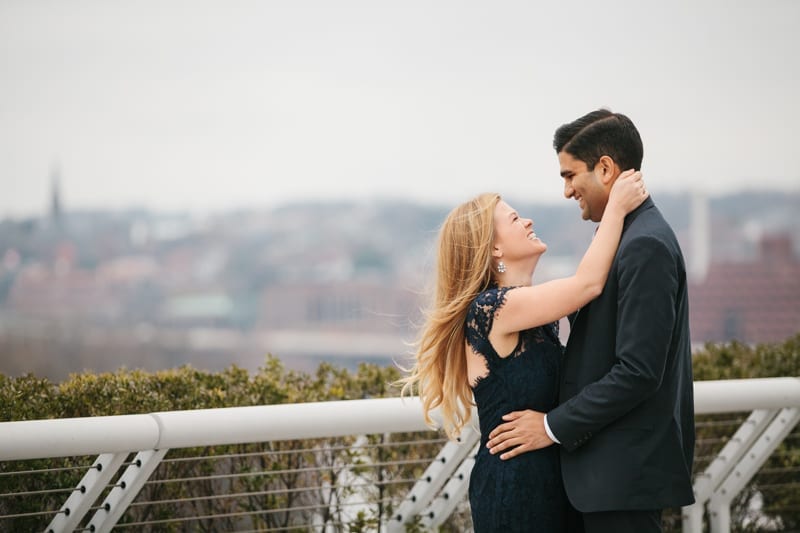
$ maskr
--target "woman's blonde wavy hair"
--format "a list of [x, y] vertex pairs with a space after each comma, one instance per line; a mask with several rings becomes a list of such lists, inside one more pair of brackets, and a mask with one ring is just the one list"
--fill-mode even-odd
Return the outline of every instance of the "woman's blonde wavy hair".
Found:
[[456, 438], [470, 419], [474, 402], [468, 379], [465, 348], [465, 321], [469, 306], [479, 293], [487, 289], [492, 281], [492, 253], [494, 237], [494, 210], [501, 197], [496, 193], [483, 193], [453, 209], [446, 218], [439, 232], [437, 264], [433, 299], [425, 315], [425, 320], [415, 346], [415, 359], [407, 377], [400, 380], [402, 387], [401, 395], [411, 394], [416, 390], [422, 402], [426, 423], [435, 428], [431, 413], [436, 407], [440, 409], [444, 429], [450, 438]]

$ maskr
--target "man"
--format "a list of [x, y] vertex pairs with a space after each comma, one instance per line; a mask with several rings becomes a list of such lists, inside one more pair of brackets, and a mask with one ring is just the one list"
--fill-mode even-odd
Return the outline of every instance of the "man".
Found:
[[[561, 446], [562, 475], [569, 500], [579, 512], [586, 532], [661, 532], [661, 510], [691, 504], [694, 500], [691, 479], [694, 442], [693, 388], [685, 265], [676, 237], [650, 198], [626, 217], [622, 238], [602, 295], [570, 317], [571, 328], [562, 367], [558, 407], [546, 414], [528, 411], [510, 413], [491, 434], [487, 446], [504, 459], [557, 443]], [[625, 116], [601, 108], [557, 129], [554, 139], [566, 196], [579, 202], [583, 219], [599, 223], [606, 206], [611, 186], [624, 169], [640, 169], [643, 150], [637, 127]]]

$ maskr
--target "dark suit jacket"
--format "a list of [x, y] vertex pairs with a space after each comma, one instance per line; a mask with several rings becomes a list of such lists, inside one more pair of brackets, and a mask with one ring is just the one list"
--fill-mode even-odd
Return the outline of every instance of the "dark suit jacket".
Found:
[[574, 316], [561, 375], [559, 406], [547, 414], [548, 425], [561, 444], [562, 473], [568, 496], [576, 509], [583, 512], [658, 509], [687, 505], [694, 502], [691, 477], [694, 442], [693, 380], [691, 359], [685, 263], [675, 235], [652, 201], [648, 199], [626, 218], [621, 241], [603, 292]]

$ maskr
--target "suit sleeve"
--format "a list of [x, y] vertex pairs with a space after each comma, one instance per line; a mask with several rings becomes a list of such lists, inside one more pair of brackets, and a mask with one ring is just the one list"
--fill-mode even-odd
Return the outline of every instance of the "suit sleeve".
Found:
[[679, 282], [675, 259], [665, 244], [652, 237], [639, 237], [628, 243], [619, 255], [615, 362], [607, 374], [597, 381], [587, 386], [578, 394], [548, 413], [548, 423], [567, 451], [575, 449], [589, 441], [594, 434], [623, 416], [656, 392], [662, 380], [671, 338], [675, 325], [675, 303]]

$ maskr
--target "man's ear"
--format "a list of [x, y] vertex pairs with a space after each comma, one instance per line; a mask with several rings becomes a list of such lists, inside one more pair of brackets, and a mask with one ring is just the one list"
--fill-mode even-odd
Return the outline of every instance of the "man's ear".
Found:
[[595, 171], [604, 185], [610, 185], [621, 172], [612, 158], [607, 155], [602, 155], [595, 167]]

